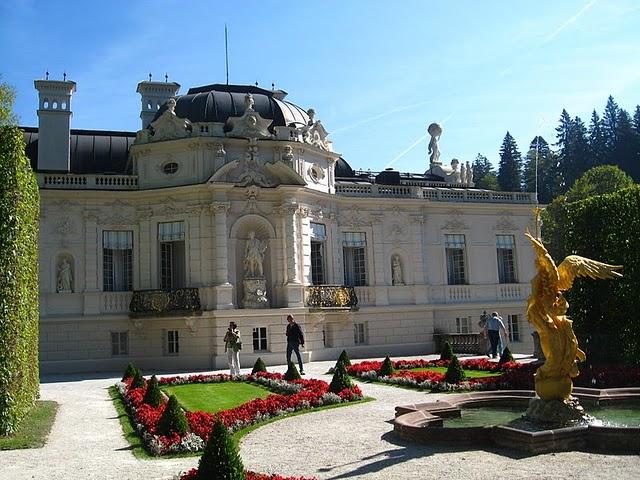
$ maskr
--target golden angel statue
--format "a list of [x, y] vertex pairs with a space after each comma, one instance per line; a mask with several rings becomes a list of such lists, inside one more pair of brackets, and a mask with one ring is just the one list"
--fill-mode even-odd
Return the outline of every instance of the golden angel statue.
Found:
[[538, 274], [532, 280], [532, 290], [527, 302], [527, 317], [540, 336], [541, 347], [547, 361], [535, 372], [535, 391], [542, 400], [568, 399], [572, 391], [572, 379], [579, 374], [576, 360], [583, 361], [587, 358], [585, 353], [578, 348], [578, 343], [572, 327], [572, 321], [565, 316], [569, 305], [562, 293], [570, 289], [576, 277], [589, 277], [593, 279], [606, 279], [623, 277], [616, 271], [623, 267], [603, 263], [576, 255], [567, 256], [557, 267], [541, 240], [525, 233], [532, 243], [536, 257], [535, 263]]

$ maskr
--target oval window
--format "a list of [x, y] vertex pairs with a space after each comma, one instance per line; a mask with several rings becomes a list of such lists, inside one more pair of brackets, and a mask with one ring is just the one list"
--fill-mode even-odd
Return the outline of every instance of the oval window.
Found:
[[176, 173], [178, 169], [178, 164], [175, 162], [169, 162], [164, 165], [163, 168], [164, 173], [169, 175], [172, 174]]

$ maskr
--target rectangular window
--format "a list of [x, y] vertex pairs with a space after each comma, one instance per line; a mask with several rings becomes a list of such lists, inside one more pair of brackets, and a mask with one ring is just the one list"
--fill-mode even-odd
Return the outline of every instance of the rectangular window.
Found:
[[361, 323], [354, 323], [354, 345], [363, 345], [367, 344], [367, 333], [366, 322]]
[[344, 283], [348, 286], [363, 286], [367, 285], [366, 272], [366, 257], [365, 253], [366, 247], [366, 234], [362, 232], [344, 232], [343, 237], [343, 252], [344, 274]]
[[458, 285], [467, 283], [465, 263], [465, 236], [461, 234], [447, 234], [445, 237], [445, 247], [448, 283], [450, 285]]
[[267, 334], [267, 327], [254, 327], [253, 330], [253, 351], [268, 351]]
[[326, 229], [324, 224], [315, 223], [311, 222], [311, 263], [312, 285], [320, 285], [325, 284], [325, 267], [324, 263], [325, 253]]
[[103, 231], [103, 291], [129, 291], [133, 290], [133, 231]]
[[183, 220], [176, 222], [167, 222], [158, 224], [158, 231], [160, 246], [160, 289], [174, 289], [181, 288], [186, 286], [185, 277], [185, 232]]
[[459, 334], [466, 334], [470, 333], [470, 318], [468, 317], [456, 317], [456, 332]]
[[497, 249], [497, 259], [499, 283], [517, 283], [515, 264], [515, 241], [513, 235], [497, 235], [497, 241], [496, 245]]
[[519, 315], [515, 314], [513, 315], [508, 315], [507, 320], [507, 324], [506, 326], [508, 330], [509, 334], [509, 341], [514, 342], [520, 342], [519, 327]]
[[166, 355], [178, 355], [180, 350], [179, 345], [179, 334], [178, 330], [167, 330], [166, 333], [166, 346], [165, 351]]
[[111, 356], [124, 356], [128, 355], [129, 349], [128, 334], [127, 330], [123, 332], [111, 332]]

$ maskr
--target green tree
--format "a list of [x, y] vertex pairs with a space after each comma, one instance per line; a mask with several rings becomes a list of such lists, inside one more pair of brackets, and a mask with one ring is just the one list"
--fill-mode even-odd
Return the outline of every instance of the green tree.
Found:
[[[550, 148], [548, 142], [540, 136], [535, 136], [531, 143], [525, 159], [525, 163], [523, 169], [523, 190], [529, 192], [533, 192], [538, 191], [538, 202], [548, 204], [558, 192], [560, 187], [558, 181], [558, 160], [556, 155]], [[536, 162], [537, 164], [537, 185], [536, 182]]]
[[[0, 436], [13, 433], [34, 404], [39, 392], [39, 364], [38, 349], [39, 333], [38, 276], [39, 190], [25, 151], [23, 133], [16, 126], [0, 126], [0, 226], [0, 314]], [[10, 104], [6, 97], [0, 103]], [[7, 95], [0, 92], [0, 97]]]
[[611, 95], [609, 96], [605, 107], [602, 121], [607, 149], [607, 157], [604, 161], [608, 164], [615, 164], [615, 160], [613, 157], [613, 152], [617, 143], [618, 124], [619, 112], [619, 107]]
[[634, 129], [631, 118], [628, 113], [623, 109], [619, 109], [618, 114], [618, 118], [616, 139], [617, 141], [614, 147], [613, 156], [615, 160], [615, 164], [620, 166], [623, 170], [633, 177], [635, 181], [640, 181], [640, 138]]
[[259, 356], [254, 364], [251, 374], [255, 374], [259, 372], [267, 372], [267, 369], [265, 363]]
[[572, 202], [579, 201], [595, 195], [599, 195], [614, 192], [634, 185], [633, 179], [618, 167], [610, 165], [603, 165], [591, 169], [584, 173], [574, 184], [566, 194], [566, 202]]
[[600, 165], [606, 164], [607, 156], [607, 145], [603, 123], [595, 109], [594, 109], [591, 116], [591, 119], [588, 130], [588, 141], [590, 156], [589, 168]]
[[506, 191], [521, 191], [521, 178], [522, 160], [515, 141], [508, 131], [507, 131], [500, 150], [500, 157], [499, 168], [497, 177], [501, 190]]
[[447, 383], [454, 384], [458, 383], [465, 378], [465, 374], [463, 369], [456, 355], [454, 355], [451, 361], [445, 374], [445, 380]]
[[500, 186], [495, 172], [489, 172], [483, 177], [479, 179], [475, 186], [475, 187], [483, 189], [498, 191], [500, 190]]
[[159, 385], [157, 378], [154, 374], [149, 381], [147, 387], [144, 398], [143, 397], [143, 402], [150, 405], [154, 407], [158, 407], [162, 403], [163, 397]]
[[476, 184], [482, 180], [487, 174], [493, 173], [495, 174], [493, 166], [486, 156], [478, 153], [476, 157], [472, 163], [473, 171], [473, 180]]
[[452, 360], [454, 356], [455, 356], [451, 345], [449, 341], [445, 341], [444, 345], [443, 345], [439, 360]]
[[126, 379], [134, 376], [136, 371], [136, 368], [130, 361], [127, 366], [123, 375], [122, 380], [123, 381]]
[[301, 379], [301, 376], [297, 368], [293, 362], [289, 362], [288, 368], [283, 377], [285, 380], [289, 381]]
[[13, 107], [15, 99], [15, 90], [11, 86], [4, 82], [0, 83], [0, 127], [10, 125], [16, 125], [18, 120], [16, 115], [13, 112]]
[[579, 117], [567, 120], [568, 114], [564, 109], [559, 126], [556, 130], [558, 132], [559, 160], [559, 172], [562, 178], [561, 191], [566, 191], [585, 170], [588, 163], [587, 158], [589, 158], [589, 150], [586, 127]]
[[636, 134], [640, 135], [640, 105], [636, 105], [634, 112], [633, 121], [633, 126], [636, 133]]
[[344, 350], [343, 350], [340, 355], [337, 361], [336, 366], [337, 368], [337, 364], [340, 363], [347, 367], [351, 366], [351, 362], [348, 353]]
[[393, 366], [393, 364], [389, 356], [386, 356], [382, 364], [380, 372], [379, 371], [380, 376], [388, 376], [392, 374], [395, 370]]
[[197, 479], [201, 480], [246, 480], [246, 475], [237, 444], [222, 421], [218, 418], [214, 424], [213, 428], [206, 445], [202, 456], [199, 462]]

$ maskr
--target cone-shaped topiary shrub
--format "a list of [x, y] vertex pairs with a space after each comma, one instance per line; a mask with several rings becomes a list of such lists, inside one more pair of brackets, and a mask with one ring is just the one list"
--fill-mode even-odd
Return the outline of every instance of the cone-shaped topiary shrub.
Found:
[[388, 376], [390, 375], [394, 372], [394, 368], [391, 360], [389, 356], [386, 356], [382, 364], [380, 372], [380, 376]]
[[259, 372], [267, 372], [267, 369], [265, 363], [259, 356], [254, 364], [251, 374], [255, 374]]
[[340, 355], [337, 361], [337, 363], [341, 363], [346, 367], [352, 366], [351, 365], [350, 359], [349, 357], [346, 351], [347, 350], [343, 350]]
[[122, 380], [123, 381], [126, 379], [134, 376], [136, 369], [133, 365], [132, 363], [128, 363], [123, 375]]
[[284, 375], [284, 379], [288, 381], [297, 380], [297, 379], [301, 379], [301, 376], [297, 368], [293, 362], [290, 362], [287, 370]]
[[454, 353], [450, 343], [446, 341], [442, 349], [440, 360], [452, 360], [454, 356]]
[[350, 388], [353, 387], [353, 383], [351, 379], [347, 373], [346, 366], [342, 363], [337, 362], [335, 369], [335, 372], [329, 387], [329, 391], [334, 393], [338, 393], [346, 388]]
[[167, 435], [173, 431], [182, 435], [189, 431], [188, 423], [176, 397], [171, 395], [164, 411], [158, 423], [158, 429], [159, 433]]
[[134, 373], [133, 376], [133, 380], [131, 384], [131, 388], [141, 388], [145, 386], [145, 380], [140, 370], [136, 368]]
[[505, 347], [501, 355], [498, 363], [501, 364], [505, 364], [503, 363], [514, 361], [514, 358], [508, 347]]
[[465, 378], [465, 374], [463, 369], [456, 355], [454, 355], [450, 362], [449, 366], [445, 375], [445, 382], [452, 384], [458, 383]]
[[158, 381], [154, 374], [149, 381], [147, 387], [144, 398], [143, 397], [143, 402], [150, 405], [154, 407], [158, 407], [162, 402], [163, 398], [162, 393], [159, 386]]
[[201, 480], [245, 480], [246, 476], [237, 445], [221, 420], [219, 418], [214, 424], [203, 454], [199, 462], [197, 479]]

